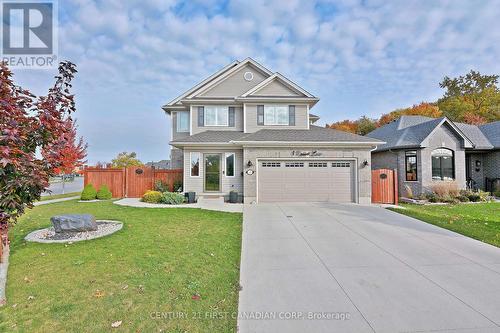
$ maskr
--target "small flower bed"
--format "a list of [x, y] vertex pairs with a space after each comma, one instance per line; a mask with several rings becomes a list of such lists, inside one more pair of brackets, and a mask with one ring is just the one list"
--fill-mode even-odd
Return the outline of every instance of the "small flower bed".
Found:
[[434, 203], [445, 203], [454, 204], [470, 202], [484, 202], [492, 200], [489, 193], [480, 190], [476, 191], [470, 190], [460, 190], [456, 182], [440, 182], [430, 186], [430, 192], [421, 195], [415, 198], [412, 193], [411, 188], [405, 186], [407, 198], [403, 198], [403, 202], [419, 204]]
[[181, 204], [185, 202], [185, 198], [183, 195], [178, 193], [165, 191], [166, 192], [152, 191], [147, 191], [143, 196], [141, 200], [143, 202], [157, 204], [167, 204], [174, 205]]

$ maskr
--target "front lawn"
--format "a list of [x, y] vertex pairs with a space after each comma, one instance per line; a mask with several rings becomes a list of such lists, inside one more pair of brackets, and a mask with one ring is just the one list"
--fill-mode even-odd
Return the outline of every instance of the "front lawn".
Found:
[[500, 203], [497, 202], [493, 203], [468, 204], [446, 205], [423, 205], [401, 204], [407, 209], [390, 209], [392, 210], [456, 232], [475, 239], [500, 247]]
[[[0, 332], [104, 332], [112, 330], [111, 323], [123, 321], [116, 331], [130, 332], [235, 332], [236, 320], [232, 314], [237, 311], [240, 250], [241, 246], [242, 214], [217, 212], [187, 208], [169, 209], [136, 208], [117, 206], [111, 202], [81, 203], [73, 200], [64, 202], [39, 206], [26, 213], [11, 231], [11, 251], [7, 290], [7, 305], [0, 309]], [[51, 216], [65, 213], [92, 213], [99, 219], [118, 220], [124, 223], [123, 229], [112, 235], [100, 239], [70, 244], [49, 244], [27, 243], [22, 238], [31, 231], [49, 226]]]

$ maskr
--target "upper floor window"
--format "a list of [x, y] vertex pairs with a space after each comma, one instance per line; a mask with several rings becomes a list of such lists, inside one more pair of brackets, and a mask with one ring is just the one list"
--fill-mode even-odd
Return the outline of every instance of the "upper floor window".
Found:
[[452, 150], [444, 148], [439, 148], [432, 151], [431, 155], [432, 163], [432, 180], [451, 180], [455, 179], [454, 166], [454, 155]]
[[288, 105], [264, 105], [264, 125], [289, 125], [289, 109]]
[[406, 181], [416, 181], [417, 179], [417, 152], [414, 150], [410, 151], [406, 151], [405, 154], [405, 167]]
[[189, 112], [177, 112], [177, 132], [189, 132]]
[[204, 126], [228, 126], [229, 110], [228, 106], [204, 106]]

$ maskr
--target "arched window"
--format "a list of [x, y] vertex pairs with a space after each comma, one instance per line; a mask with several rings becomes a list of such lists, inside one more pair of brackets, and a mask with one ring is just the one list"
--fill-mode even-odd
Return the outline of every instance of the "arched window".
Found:
[[455, 180], [454, 161], [454, 154], [452, 150], [444, 148], [439, 148], [432, 151], [431, 155], [432, 163], [432, 180]]

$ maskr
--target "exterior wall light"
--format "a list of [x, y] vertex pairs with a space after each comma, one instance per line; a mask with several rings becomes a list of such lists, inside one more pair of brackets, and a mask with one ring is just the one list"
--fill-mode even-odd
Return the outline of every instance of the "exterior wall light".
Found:
[[250, 159], [247, 163], [248, 168], [249, 167], [253, 166], [253, 164], [251, 160]]

